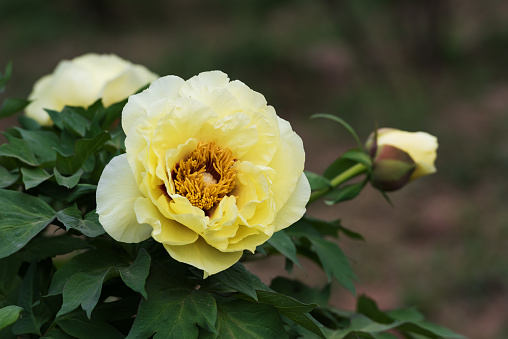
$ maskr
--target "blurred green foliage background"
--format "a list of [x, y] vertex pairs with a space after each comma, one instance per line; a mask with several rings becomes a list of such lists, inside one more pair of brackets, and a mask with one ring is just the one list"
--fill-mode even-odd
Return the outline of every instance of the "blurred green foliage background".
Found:
[[[12, 59], [14, 66], [13, 78], [2, 97], [27, 97], [34, 82], [44, 74], [51, 73], [59, 61], [90, 52], [113, 53], [133, 62], [142, 64], [161, 75], [174, 74], [187, 79], [201, 71], [220, 69], [263, 94], [280, 115], [289, 121], [302, 137], [307, 151], [307, 169], [320, 173], [341, 153], [354, 146], [354, 141], [340, 126], [307, 117], [315, 113], [331, 113], [346, 119], [366, 138], [374, 126], [427, 131], [439, 137], [438, 173], [391, 195], [395, 209], [385, 203], [377, 192], [369, 188], [356, 200], [329, 209], [320, 203], [310, 209], [311, 214], [343, 219], [343, 224], [366, 235], [367, 242], [340, 241], [360, 279], [359, 291], [375, 298], [383, 308], [415, 305], [433, 320], [473, 338], [508, 338], [508, 248], [508, 179], [508, 77], [508, 2], [500, 0], [244, 0], [183, 0], [177, 1], [101, 0], [1, 0], [0, 5], [0, 68]], [[353, 298], [337, 286], [332, 303], [339, 307], [353, 308]], [[275, 262], [256, 272], [266, 280], [281, 272], [283, 264]], [[296, 273], [317, 286], [323, 282], [308, 269]], [[2, 126], [15, 123], [15, 119], [5, 119]]]

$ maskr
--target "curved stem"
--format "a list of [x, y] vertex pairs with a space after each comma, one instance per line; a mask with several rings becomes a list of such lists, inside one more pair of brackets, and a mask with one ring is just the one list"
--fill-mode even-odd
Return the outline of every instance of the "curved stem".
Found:
[[330, 186], [326, 188], [312, 192], [308, 203], [306, 204], [308, 205], [312, 203], [338, 186], [354, 177], [367, 172], [368, 168], [365, 165], [358, 163], [345, 171], [338, 175], [330, 181]]

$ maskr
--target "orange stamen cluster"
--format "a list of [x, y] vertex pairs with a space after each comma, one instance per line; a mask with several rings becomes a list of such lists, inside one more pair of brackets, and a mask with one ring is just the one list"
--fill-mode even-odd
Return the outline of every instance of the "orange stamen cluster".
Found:
[[235, 180], [236, 171], [233, 167], [236, 159], [233, 155], [231, 150], [219, 148], [214, 142], [199, 142], [196, 148], [186, 159], [182, 160], [176, 164], [172, 172], [176, 193], [185, 197], [195, 206], [206, 211], [209, 210], [221, 201], [226, 195], [232, 191], [235, 185]]

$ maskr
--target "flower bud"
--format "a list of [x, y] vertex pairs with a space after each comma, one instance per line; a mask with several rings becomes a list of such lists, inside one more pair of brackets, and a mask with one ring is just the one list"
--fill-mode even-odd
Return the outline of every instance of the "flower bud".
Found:
[[392, 191], [400, 188], [407, 184], [410, 180], [411, 176], [416, 169], [416, 165], [412, 158], [405, 152], [400, 149], [390, 145], [383, 145], [377, 148], [377, 153], [374, 159], [374, 163], [371, 181], [373, 186], [384, 191]]
[[437, 138], [425, 132], [408, 132], [395, 129], [385, 128], [377, 130], [377, 140], [374, 133], [370, 136], [366, 144], [374, 164], [372, 176], [372, 185], [384, 191], [391, 191], [399, 189], [409, 182], [419, 177], [434, 173], [436, 170], [434, 163], [437, 156], [436, 151], [438, 147]]

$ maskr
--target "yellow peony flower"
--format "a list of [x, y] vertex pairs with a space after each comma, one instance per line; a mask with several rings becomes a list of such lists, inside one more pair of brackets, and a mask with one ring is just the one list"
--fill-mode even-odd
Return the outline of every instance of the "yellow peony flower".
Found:
[[44, 76], [36, 82], [29, 98], [33, 102], [25, 108], [26, 115], [34, 119], [42, 125], [47, 126], [52, 125], [52, 121], [44, 109], [60, 111], [66, 106], [73, 106], [88, 107], [101, 97], [105, 107], [124, 99], [159, 77], [145, 67], [140, 65], [135, 65], [114, 55], [87, 54], [70, 60], [65, 60], [60, 62], [52, 74]]
[[389, 128], [383, 128], [378, 130], [377, 148], [379, 153], [383, 145], [390, 145], [407, 153], [414, 162], [416, 166], [410, 177], [410, 181], [420, 177], [434, 173], [436, 169], [434, 165], [437, 155], [438, 142], [436, 137], [424, 132], [410, 132]]
[[220, 71], [203, 72], [187, 81], [175, 76], [166, 76], [156, 81], [144, 92], [131, 96], [122, 113], [122, 126], [126, 134], [126, 154], [115, 157], [106, 167], [100, 179], [97, 190], [97, 211], [101, 223], [108, 234], [118, 241], [132, 243], [139, 242], [151, 237], [162, 244], [173, 258], [203, 270], [205, 277], [228, 268], [240, 259], [244, 250], [253, 252], [276, 232], [289, 226], [301, 218], [310, 195], [310, 186], [303, 172], [305, 156], [302, 141], [287, 122], [277, 116], [272, 106], [268, 106], [264, 97], [239, 81], [229, 81], [228, 76]]

